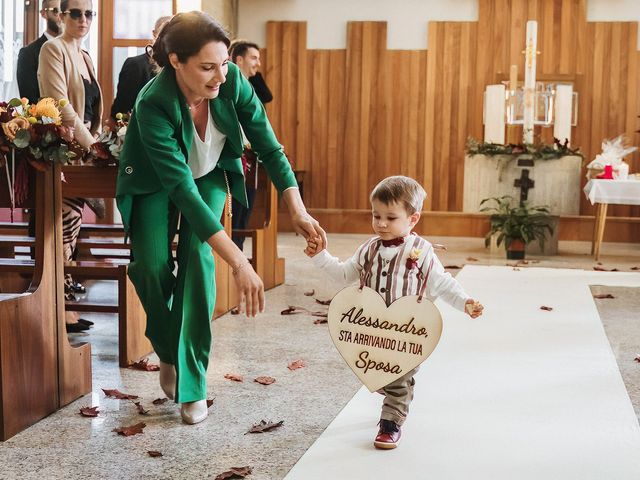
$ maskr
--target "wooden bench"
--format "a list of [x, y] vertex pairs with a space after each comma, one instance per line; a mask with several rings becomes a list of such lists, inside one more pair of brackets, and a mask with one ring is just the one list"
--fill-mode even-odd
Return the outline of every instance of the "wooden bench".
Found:
[[[127, 274], [127, 263], [99, 261], [77, 261], [64, 264], [64, 272], [80, 279], [91, 279], [114, 280], [118, 282], [118, 304], [108, 304], [92, 303], [87, 301], [71, 302], [65, 302], [65, 307], [67, 311], [110, 313], [118, 313], [119, 359], [119, 366], [126, 367], [154, 350], [144, 334], [146, 322], [146, 315], [134, 288]], [[0, 273], [3, 277], [3, 285], [7, 285], [5, 274], [9, 272], [22, 275], [29, 279], [34, 271], [34, 261], [29, 259], [0, 259]], [[22, 290], [19, 286], [16, 290]]]
[[[42, 213], [36, 221], [36, 235], [38, 239], [35, 247], [36, 265], [30, 267], [28, 289], [18, 292], [3, 292], [0, 299], [0, 439], [5, 440], [69, 403], [91, 391], [91, 347], [86, 342], [70, 346], [65, 330], [63, 303], [63, 293], [57, 286], [63, 284], [59, 255], [62, 249], [61, 234], [61, 216], [57, 216], [55, 206], [60, 204], [60, 171], [58, 165], [47, 171], [36, 175], [35, 207]], [[3, 196], [0, 188], [0, 207], [6, 207], [9, 203], [7, 195]], [[0, 182], [6, 186], [6, 178], [0, 174]]]

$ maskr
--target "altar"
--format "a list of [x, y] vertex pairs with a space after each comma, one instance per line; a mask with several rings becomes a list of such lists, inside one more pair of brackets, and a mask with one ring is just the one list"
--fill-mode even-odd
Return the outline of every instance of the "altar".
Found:
[[[519, 163], [515, 156], [499, 155], [492, 156], [482, 155], [467, 155], [465, 159], [463, 205], [463, 212], [475, 213], [479, 211], [480, 202], [485, 198], [511, 195], [516, 201], [520, 198], [522, 187], [526, 189], [527, 202], [531, 205], [548, 205], [553, 215], [579, 215], [581, 188], [581, 170], [582, 158], [578, 156], [565, 156], [557, 159], [541, 160], [532, 160], [533, 166], [518, 166]], [[528, 171], [525, 178], [529, 180], [526, 186], [516, 186], [523, 177], [523, 169]]]

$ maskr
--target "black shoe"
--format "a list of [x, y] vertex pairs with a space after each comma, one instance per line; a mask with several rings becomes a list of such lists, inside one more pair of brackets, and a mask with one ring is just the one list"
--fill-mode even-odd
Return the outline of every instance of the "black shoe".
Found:
[[79, 324], [88, 326], [89, 327], [93, 326], [94, 324], [94, 322], [81, 318], [79, 318], [78, 321]]
[[70, 286], [72, 292], [75, 293], [85, 294], [86, 293], [86, 289], [82, 283], [75, 281], [73, 281]]
[[87, 325], [83, 325], [78, 322], [79, 323], [66, 324], [66, 329], [67, 333], [79, 333], [84, 331], [89, 330], [90, 327]]

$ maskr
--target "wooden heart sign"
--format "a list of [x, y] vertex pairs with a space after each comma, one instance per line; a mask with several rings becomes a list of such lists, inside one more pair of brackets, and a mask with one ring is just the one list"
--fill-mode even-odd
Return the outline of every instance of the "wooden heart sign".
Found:
[[442, 321], [439, 309], [430, 301], [424, 298], [420, 303], [417, 296], [409, 296], [400, 298], [387, 307], [382, 297], [372, 289], [365, 286], [361, 291], [358, 286], [350, 286], [340, 291], [333, 299], [329, 307], [328, 322], [331, 337], [336, 347], [344, 359], [356, 375], [371, 392], [378, 390], [404, 375], [420, 364], [433, 352], [439, 341], [442, 331]]

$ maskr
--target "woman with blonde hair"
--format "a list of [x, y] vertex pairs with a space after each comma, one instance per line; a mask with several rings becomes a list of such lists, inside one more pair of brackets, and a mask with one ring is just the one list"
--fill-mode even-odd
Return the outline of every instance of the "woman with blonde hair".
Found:
[[[74, 140], [87, 150], [91, 147], [101, 130], [101, 122], [103, 107], [101, 90], [96, 78], [95, 70], [89, 54], [82, 49], [82, 41], [89, 32], [95, 16], [91, 0], [62, 0], [60, 16], [64, 26], [64, 33], [57, 38], [47, 41], [43, 46], [39, 57], [38, 78], [41, 96], [56, 99], [68, 99], [69, 103], [61, 109], [63, 125], [72, 128]], [[64, 198], [62, 208], [64, 257], [66, 262], [72, 259], [81, 225], [83, 206], [88, 199], [76, 198]], [[74, 299], [74, 293], [84, 293], [85, 289], [81, 284], [74, 282], [70, 275], [65, 275], [65, 294], [68, 299]], [[95, 210], [99, 203], [92, 200], [88, 204]]]

